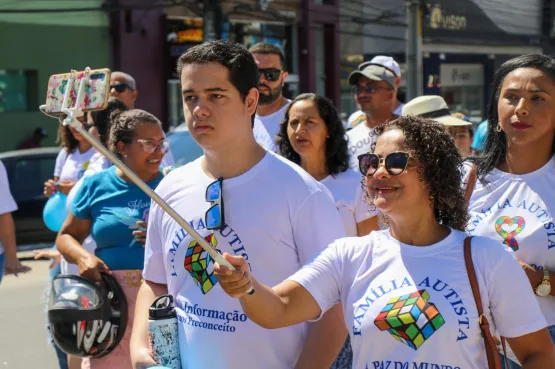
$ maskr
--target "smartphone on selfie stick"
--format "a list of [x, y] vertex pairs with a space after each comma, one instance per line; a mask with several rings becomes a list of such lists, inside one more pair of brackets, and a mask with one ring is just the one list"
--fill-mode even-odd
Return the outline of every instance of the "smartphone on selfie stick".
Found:
[[[85, 111], [102, 110], [107, 106], [109, 89], [109, 69], [99, 70], [105, 73], [104, 80], [108, 89], [106, 94], [101, 93], [90, 87], [96, 83], [90, 81], [100, 71], [87, 68], [82, 72], [73, 71], [65, 74], [51, 76], [50, 81], [54, 77], [63, 76], [57, 86], [71, 86], [63, 90], [63, 98], [51, 99], [56, 102], [46, 106], [42, 105], [39, 110], [50, 116], [66, 116], [61, 122], [65, 126], [70, 126], [82, 135], [95, 149], [106, 157], [117, 167], [134, 183], [154, 201], [196, 240], [201, 247], [218, 263], [225, 266], [231, 270], [236, 270], [224, 257], [208, 244], [206, 240], [202, 237], [173, 209], [133, 172], [86, 130], [77, 118], [83, 116]], [[103, 84], [98, 84], [98, 88], [102, 89]], [[100, 96], [105, 100], [97, 100]], [[47, 102], [51, 95], [47, 95]], [[61, 99], [61, 104], [56, 103]]]

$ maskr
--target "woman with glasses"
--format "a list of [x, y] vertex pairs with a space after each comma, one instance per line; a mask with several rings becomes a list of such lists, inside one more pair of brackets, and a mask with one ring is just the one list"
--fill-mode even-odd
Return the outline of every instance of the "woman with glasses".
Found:
[[[56, 243], [63, 256], [71, 263], [77, 264], [81, 276], [96, 281], [100, 280], [100, 272], [110, 272], [119, 282], [127, 298], [129, 314], [128, 324], [123, 341], [113, 352], [103, 358], [90, 360], [90, 368], [131, 368], [129, 349], [129, 339], [132, 328], [135, 301], [141, 282], [141, 274], [144, 262], [144, 246], [135, 240], [133, 232], [138, 221], [148, 221], [150, 198], [116, 167], [113, 166], [103, 171], [86, 177], [78, 191], [71, 206], [69, 215], [58, 236]], [[158, 119], [145, 111], [135, 109], [113, 114], [109, 140], [112, 151], [143, 181], [154, 190], [163, 177], [159, 168], [161, 161], [169, 146]], [[94, 254], [87, 252], [81, 244], [90, 233], [97, 244]]]
[[336, 109], [330, 99], [311, 93], [299, 95], [290, 105], [281, 124], [277, 142], [282, 156], [299, 165], [330, 190], [336, 202], [347, 236], [355, 236], [360, 235], [357, 229], [357, 223], [364, 221], [368, 218], [368, 205], [362, 201], [362, 192], [360, 184], [361, 177], [359, 173], [349, 169], [349, 163], [348, 144], [343, 125]]
[[[468, 219], [461, 182], [461, 157], [452, 139], [443, 125], [422, 118], [401, 117], [382, 127], [374, 152], [359, 156], [360, 169], [366, 177], [366, 187], [372, 202], [387, 217], [390, 227], [360, 238], [344, 238], [333, 243], [313, 261], [273, 289], [257, 281], [248, 269], [246, 261], [240, 256], [223, 255], [238, 271], [215, 265], [216, 274], [221, 286], [230, 296], [239, 298], [245, 312], [251, 320], [266, 328], [278, 328], [317, 319], [332, 306], [341, 302], [353, 349], [354, 368], [447, 368], [488, 369], [484, 340], [478, 322], [490, 322], [490, 328], [506, 337], [526, 369], [555, 368], [555, 351], [537, 302], [533, 298], [523, 270], [501, 243], [482, 237], [471, 239], [471, 261], [477, 276], [476, 291], [478, 287], [485, 315], [479, 315], [465, 263], [463, 244], [467, 236], [463, 231]], [[254, 294], [245, 293], [254, 287]]]
[[[484, 150], [475, 163], [478, 180], [471, 184], [472, 195], [469, 202], [470, 220], [466, 229], [469, 234], [488, 237], [503, 244], [514, 251], [516, 258], [520, 260], [529, 280], [528, 289], [537, 296], [526, 296], [538, 302], [550, 328], [551, 338], [547, 337], [550, 342], [555, 339], [555, 248], [555, 149], [555, 59], [547, 55], [532, 54], [517, 57], [508, 61], [501, 66], [495, 75], [487, 120], [488, 130]], [[516, 363], [517, 358], [509, 352], [509, 368], [520, 368]]]
[[[111, 121], [110, 117], [111, 113], [117, 110], [127, 110], [126, 106], [121, 100], [111, 97], [106, 108], [106, 109], [85, 114], [83, 118], [86, 122], [85, 126], [92, 135], [100, 141], [103, 145], [107, 145], [109, 132]], [[67, 263], [62, 257], [59, 251], [55, 247], [51, 249], [34, 250], [35, 259], [47, 258], [53, 260], [50, 266], [49, 281], [51, 281], [58, 274], [74, 274], [78, 275], [79, 271], [76, 265]], [[112, 163], [100, 153], [95, 151], [90, 158], [82, 178], [77, 181], [72, 187], [67, 197], [67, 207], [69, 208], [74, 197], [83, 182], [83, 178], [108, 168]], [[81, 367], [81, 360], [80, 358], [67, 355], [54, 345], [59, 359], [60, 369], [72, 369]], [[83, 247], [91, 253], [95, 249], [96, 244], [90, 235], [83, 242]], [[50, 282], [45, 292], [46, 300], [47, 305], [50, 294]], [[51, 338], [49, 332], [49, 343], [54, 344]]]

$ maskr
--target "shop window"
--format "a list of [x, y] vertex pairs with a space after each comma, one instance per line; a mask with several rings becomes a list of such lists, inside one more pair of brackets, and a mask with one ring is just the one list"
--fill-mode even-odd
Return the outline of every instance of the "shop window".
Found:
[[438, 83], [440, 87], [440, 94], [445, 100], [452, 112], [459, 112], [470, 118], [473, 123], [478, 123], [482, 121], [485, 113], [483, 105], [484, 87], [484, 66], [481, 64], [442, 64], [440, 68], [440, 77]]
[[38, 95], [37, 70], [24, 70], [12, 69], [8, 70], [0, 69], [0, 113], [5, 112], [21, 112], [36, 111], [38, 103]]

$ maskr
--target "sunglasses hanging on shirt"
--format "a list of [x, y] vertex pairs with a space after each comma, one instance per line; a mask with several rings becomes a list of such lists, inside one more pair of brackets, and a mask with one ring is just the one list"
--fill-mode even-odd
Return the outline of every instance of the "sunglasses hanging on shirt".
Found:
[[205, 200], [213, 205], [205, 212], [205, 224], [207, 229], [212, 230], [219, 230], [223, 228], [225, 224], [224, 214], [223, 191], [222, 182], [223, 184], [223, 178], [220, 178], [213, 182], [207, 187], [206, 191]]

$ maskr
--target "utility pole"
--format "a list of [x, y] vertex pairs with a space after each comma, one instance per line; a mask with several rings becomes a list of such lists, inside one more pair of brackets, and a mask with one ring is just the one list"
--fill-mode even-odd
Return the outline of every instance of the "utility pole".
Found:
[[222, 27], [223, 21], [221, 5], [220, 0], [204, 0], [204, 5], [203, 9], [204, 13], [203, 28], [203, 38], [205, 42], [208, 41], [218, 40], [222, 38]]
[[407, 40], [406, 57], [408, 70], [407, 77], [407, 102], [410, 100], [423, 94], [423, 79], [422, 56], [422, 28], [421, 17], [420, 0], [407, 0], [406, 3], [407, 8], [406, 12], [407, 16], [408, 32]]

